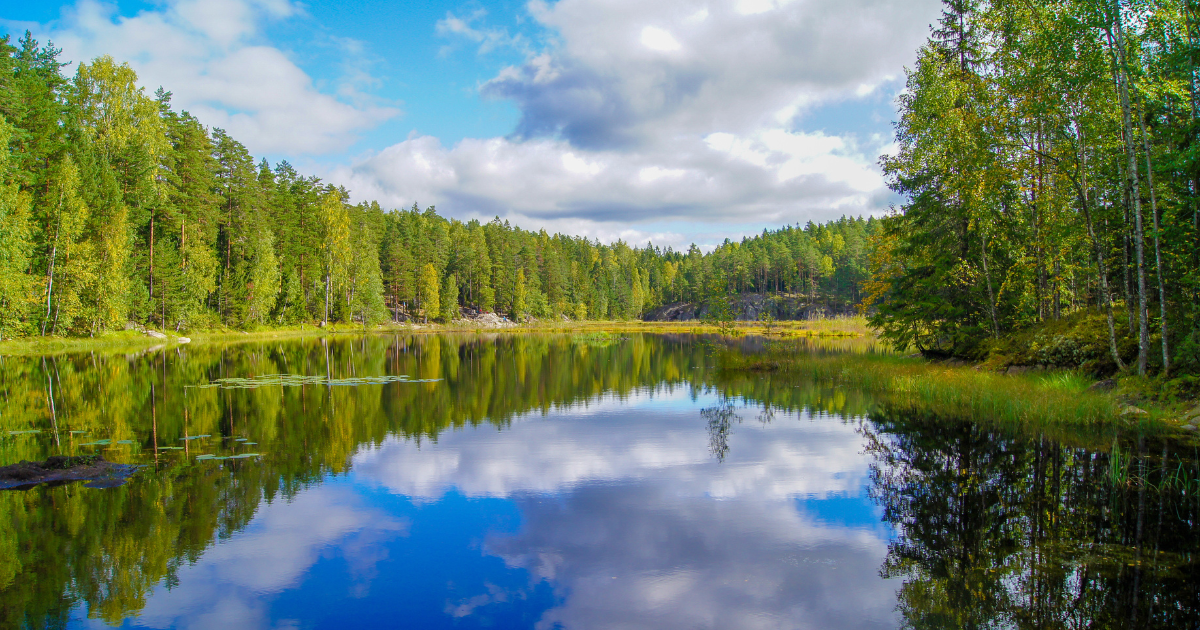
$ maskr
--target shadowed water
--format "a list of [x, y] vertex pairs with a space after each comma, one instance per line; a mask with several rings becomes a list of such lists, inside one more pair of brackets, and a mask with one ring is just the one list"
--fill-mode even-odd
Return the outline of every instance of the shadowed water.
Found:
[[722, 374], [704, 340], [669, 336], [379, 336], [184, 348], [134, 355], [81, 355], [0, 359], [0, 464], [89, 453], [144, 467], [120, 488], [93, 489], [76, 483], [0, 492], [0, 627], [297, 628], [972, 628], [1195, 627], [1200, 621], [1200, 577], [1196, 569], [1199, 472], [1193, 447], [1116, 435], [1120, 457], [1094, 435], [1074, 445], [906, 412], [865, 394], [763, 374]]

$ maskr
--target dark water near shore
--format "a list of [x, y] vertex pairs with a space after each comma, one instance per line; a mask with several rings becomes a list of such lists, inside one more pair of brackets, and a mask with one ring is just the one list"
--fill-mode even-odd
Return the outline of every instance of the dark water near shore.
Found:
[[100, 453], [110, 460], [144, 466], [121, 488], [94, 489], [75, 483], [0, 493], [0, 627], [293, 628], [1193, 628], [1200, 625], [1200, 473], [1194, 448], [1132, 435], [1116, 436], [1117, 458], [1107, 435], [1069, 443], [940, 419], [866, 395], [768, 374], [721, 374], [709, 344], [689, 337], [465, 336], [386, 337], [187, 347], [133, 356], [84, 354], [41, 358], [0, 358], [0, 465], [54, 455]]

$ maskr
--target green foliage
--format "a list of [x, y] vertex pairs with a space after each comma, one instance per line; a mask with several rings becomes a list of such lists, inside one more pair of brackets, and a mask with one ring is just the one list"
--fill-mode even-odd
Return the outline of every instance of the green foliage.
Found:
[[821, 225], [790, 226], [722, 244], [706, 255], [694, 245], [685, 252], [525, 230], [500, 220], [462, 222], [439, 215], [434, 207], [387, 210], [372, 202], [349, 204], [350, 192], [301, 174], [284, 160], [273, 166], [253, 155], [223, 129], [209, 129], [188, 112], [175, 110], [165, 89], [147, 96], [130, 67], [106, 56], [80, 65], [73, 77], [63, 76], [57, 48], [41, 47], [27, 35], [16, 48], [0, 40], [0, 110], [4, 153], [0, 179], [0, 336], [93, 335], [135, 323], [178, 331], [209, 327], [253, 328], [267, 323], [346, 322], [453, 318], [458, 307], [503, 312], [512, 318], [636, 319], [665, 303], [708, 301], [707, 286], [714, 281], [733, 293], [799, 293], [818, 310], [845, 311], [859, 300], [877, 219], [844, 218]]
[[[944, 18], [909, 70], [896, 130], [897, 152], [881, 160], [890, 186], [906, 199], [874, 237], [871, 282], [872, 323], [889, 341], [930, 354], [981, 359], [1004, 340], [1086, 312], [1087, 334], [1023, 340], [1030, 361], [1114, 371], [1128, 361], [1167, 372], [1172, 356], [1177, 368], [1195, 372], [1186, 341], [1200, 315], [1200, 218], [1199, 163], [1194, 146], [1197, 92], [1193, 61], [1200, 47], [1193, 8], [1165, 2], [1098, 3], [1091, 0], [947, 1]], [[1136, 334], [1132, 356], [1121, 320]]]
[[459, 291], [453, 275], [447, 275], [444, 280], [440, 292], [440, 296], [441, 306], [439, 315], [439, 319], [444, 323], [448, 323], [458, 318], [458, 295]]
[[440, 303], [440, 291], [437, 271], [432, 263], [428, 263], [422, 269], [420, 279], [420, 297], [424, 313], [425, 321], [429, 320], [430, 315], [437, 317], [441, 310]]

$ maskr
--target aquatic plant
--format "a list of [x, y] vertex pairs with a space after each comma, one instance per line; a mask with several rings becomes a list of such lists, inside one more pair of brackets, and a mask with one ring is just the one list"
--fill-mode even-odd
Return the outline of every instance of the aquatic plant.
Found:
[[267, 386], [288, 386], [293, 387], [307, 385], [344, 386], [375, 385], [394, 383], [423, 383], [436, 382], [443, 379], [412, 379], [406, 375], [390, 375], [344, 378], [329, 378], [322, 376], [287, 374], [270, 374], [246, 378], [234, 377], [216, 379], [207, 384], [190, 386], [197, 389], [217, 388], [228, 389], [251, 389]]
[[787, 343], [775, 343], [762, 353], [750, 354], [732, 351], [720, 353], [720, 367], [726, 371], [777, 371], [804, 379], [861, 389], [888, 396], [888, 403], [902, 407], [934, 411], [940, 416], [1044, 429], [1051, 426], [1085, 427], [1096, 428], [1112, 424], [1120, 418], [1118, 402], [1106, 394], [1088, 391], [1086, 378], [1076, 372], [1063, 372], [1005, 375], [962, 366], [882, 354], [842, 353], [822, 354], [804, 351]]

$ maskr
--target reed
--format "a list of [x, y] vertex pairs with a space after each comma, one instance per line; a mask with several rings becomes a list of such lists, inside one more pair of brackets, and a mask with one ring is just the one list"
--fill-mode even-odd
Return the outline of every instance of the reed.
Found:
[[1120, 403], [1108, 394], [1089, 391], [1090, 379], [1074, 372], [1054, 372], [1007, 375], [883, 353], [825, 353], [799, 352], [780, 343], [763, 353], [751, 354], [729, 351], [720, 354], [721, 368], [728, 371], [754, 370], [775, 371], [802, 379], [864, 390], [885, 396], [889, 404], [971, 421], [983, 421], [1019, 427], [1044, 429], [1051, 426], [1098, 428], [1120, 422]]

